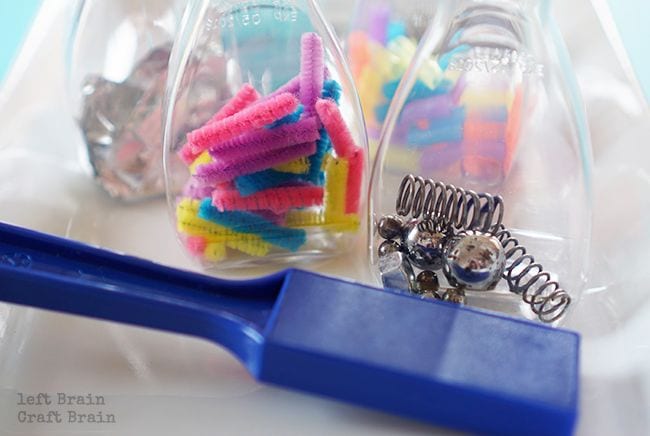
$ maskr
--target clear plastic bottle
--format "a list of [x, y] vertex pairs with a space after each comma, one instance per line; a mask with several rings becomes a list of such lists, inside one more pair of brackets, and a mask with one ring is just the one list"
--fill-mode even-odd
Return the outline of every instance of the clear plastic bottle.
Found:
[[[554, 22], [545, 13], [546, 2], [531, 0], [439, 0], [435, 14], [411, 64], [400, 85], [387, 115], [371, 180], [372, 215], [375, 226], [383, 215], [396, 213], [396, 199], [402, 178], [408, 173], [477, 192], [503, 196], [504, 203], [503, 224], [519, 242], [570, 295], [573, 308], [583, 288], [591, 225], [590, 174], [592, 162], [590, 144], [583, 109], [562, 41], [556, 37]], [[493, 292], [468, 292], [467, 303], [536, 319], [530, 305], [522, 301], [522, 296], [510, 292], [506, 280], [501, 280]], [[373, 268], [377, 270], [377, 249], [382, 240], [375, 229], [370, 241]], [[509, 259], [510, 266], [518, 256]]]
[[337, 255], [355, 246], [367, 220], [365, 205], [367, 157], [367, 141], [358, 99], [341, 50], [314, 0], [271, 0], [241, 1], [203, 0], [190, 3], [172, 53], [165, 114], [165, 170], [169, 206], [181, 241], [188, 251], [207, 266], [218, 269]]
[[179, 0], [79, 0], [77, 5], [68, 48], [68, 94], [86, 146], [85, 157], [99, 183], [111, 196], [127, 200], [137, 200], [163, 194], [164, 190], [161, 161], [162, 143], [161, 110], [167, 75], [168, 61], [172, 45], [186, 2]]

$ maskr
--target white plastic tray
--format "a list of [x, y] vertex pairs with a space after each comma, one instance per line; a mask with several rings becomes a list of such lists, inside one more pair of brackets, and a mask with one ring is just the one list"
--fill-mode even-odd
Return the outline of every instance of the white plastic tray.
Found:
[[[0, 434], [34, 435], [73, 434], [139, 434], [171, 435], [234, 434], [265, 435], [273, 434], [446, 434], [451, 432], [329, 401], [256, 384], [232, 356], [209, 343], [176, 335], [0, 304]], [[583, 334], [579, 435], [650, 434], [650, 381], [650, 301], [649, 297], [650, 221], [650, 115], [619, 51], [613, 46], [588, 0], [558, 3], [558, 15], [573, 56], [592, 127], [595, 161], [595, 222], [589, 286], [567, 326]], [[177, 246], [163, 201], [126, 206], [108, 198], [87, 176], [77, 155], [82, 142], [65, 105], [63, 54], [68, 6], [65, 2], [45, 2], [26, 44], [0, 94], [0, 220], [118, 250], [182, 268], [195, 268]], [[47, 411], [47, 407], [18, 405], [18, 394], [56, 393], [102, 395], [104, 406], [69, 406], [74, 412], [114, 414], [115, 424], [27, 424], [17, 421], [21, 409], [32, 413]], [[322, 272], [367, 281], [364, 247], [359, 246], [356, 253], [312, 267]]]

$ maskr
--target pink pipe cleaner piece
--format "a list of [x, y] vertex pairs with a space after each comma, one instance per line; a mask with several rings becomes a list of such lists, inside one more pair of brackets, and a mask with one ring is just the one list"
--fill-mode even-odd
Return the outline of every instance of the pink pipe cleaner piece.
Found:
[[326, 130], [329, 135], [336, 153], [338, 157], [349, 158], [357, 151], [356, 145], [348, 128], [335, 102], [328, 99], [319, 99], [316, 103], [316, 110]]
[[451, 92], [452, 102], [457, 105], [461, 97], [465, 90], [467, 83], [464, 75], [461, 75]]
[[246, 83], [242, 87], [210, 120], [206, 124], [206, 125], [219, 121], [234, 115], [249, 106], [260, 98], [260, 96], [256, 89], [250, 84]]
[[191, 147], [189, 142], [188, 142], [176, 153], [182, 161], [188, 165], [192, 164], [198, 157], [202, 152], [197, 153], [193, 151]]
[[282, 125], [272, 129], [262, 129], [245, 133], [231, 140], [225, 141], [210, 149], [209, 152], [212, 157], [223, 161], [240, 160], [248, 159], [258, 154], [290, 146], [318, 140], [320, 137], [318, 130], [320, 126], [316, 117], [312, 117], [290, 124]]
[[201, 236], [190, 236], [186, 238], [186, 246], [190, 253], [194, 255], [202, 255], [207, 245], [207, 242], [205, 238]]
[[214, 122], [191, 132], [187, 134], [188, 143], [193, 153], [199, 153], [219, 143], [233, 138], [243, 133], [260, 128], [277, 120], [293, 112], [299, 104], [297, 99], [291, 93], [283, 93], [272, 99], [254, 104], [244, 109], [240, 112], [222, 120]]
[[288, 186], [264, 190], [246, 197], [242, 197], [236, 189], [228, 190], [215, 190], [212, 195], [212, 204], [220, 211], [229, 211], [238, 210], [242, 211], [265, 210], [269, 210], [277, 214], [283, 213], [293, 208], [299, 208], [322, 205], [324, 192], [323, 187], [313, 186]]
[[265, 101], [276, 97], [281, 94], [286, 93], [290, 93], [298, 96], [300, 91], [300, 86], [301, 76], [297, 75], [290, 80], [286, 83], [274, 91], [267, 95], [263, 97], [261, 101]]
[[345, 210], [346, 214], [358, 213], [359, 211], [364, 165], [364, 153], [361, 148], [357, 148], [355, 152], [349, 157], [349, 164], [347, 184], [346, 206]]
[[[203, 125], [208, 125], [231, 116], [249, 106], [261, 97], [251, 84], [244, 84], [237, 94], [212, 117]], [[182, 161], [189, 165], [196, 160], [201, 153], [193, 151], [189, 141], [184, 147], [179, 150], [178, 155]]]
[[197, 168], [194, 177], [200, 184], [204, 186], [216, 183], [232, 180], [239, 176], [256, 172], [300, 158], [308, 156], [316, 152], [316, 142], [309, 142], [255, 155], [244, 161], [221, 161], [200, 165]]
[[314, 33], [304, 33], [301, 39], [301, 62], [300, 85], [300, 100], [304, 107], [305, 113], [308, 116], [313, 115], [315, 111], [314, 107], [317, 99], [320, 97], [323, 87], [324, 79], [324, 54], [322, 42], [319, 36]]

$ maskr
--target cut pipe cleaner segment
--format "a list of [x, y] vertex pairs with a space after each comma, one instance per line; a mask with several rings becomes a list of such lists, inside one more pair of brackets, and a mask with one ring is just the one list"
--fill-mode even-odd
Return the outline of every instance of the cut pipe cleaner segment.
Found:
[[187, 134], [188, 141], [188, 145], [193, 153], [198, 153], [208, 149], [216, 145], [220, 142], [228, 140], [254, 129], [260, 128], [277, 120], [289, 114], [295, 110], [298, 105], [298, 101], [292, 94], [284, 93], [272, 99], [260, 102], [250, 106], [231, 116], [204, 126]]
[[210, 118], [202, 125], [186, 134], [187, 142], [177, 154], [188, 165], [189, 175], [176, 209], [177, 230], [189, 251], [209, 262], [216, 263], [245, 256], [255, 258], [274, 255], [280, 252], [295, 253], [306, 247], [312, 236], [317, 251], [329, 234], [341, 241], [339, 234], [357, 232], [360, 226], [359, 211], [361, 185], [364, 176], [365, 154], [355, 143], [339, 105], [343, 90], [338, 82], [332, 78], [325, 64], [323, 43], [316, 33], [304, 33], [301, 38], [300, 69], [296, 76], [264, 97], [250, 84], [246, 84]]

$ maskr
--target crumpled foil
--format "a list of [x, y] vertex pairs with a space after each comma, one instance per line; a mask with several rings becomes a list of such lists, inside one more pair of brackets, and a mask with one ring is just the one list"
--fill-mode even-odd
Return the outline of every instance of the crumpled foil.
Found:
[[129, 77], [123, 82], [117, 83], [96, 75], [87, 76], [82, 86], [83, 100], [82, 116], [79, 123], [86, 144], [89, 160], [96, 178], [100, 184], [111, 196], [127, 200], [138, 200], [164, 194], [164, 184], [162, 162], [162, 114], [161, 110], [167, 76], [167, 67], [171, 48], [169, 44], [154, 49], [138, 63]]

